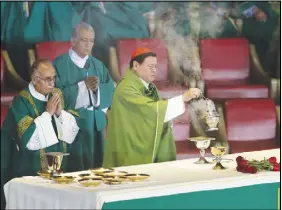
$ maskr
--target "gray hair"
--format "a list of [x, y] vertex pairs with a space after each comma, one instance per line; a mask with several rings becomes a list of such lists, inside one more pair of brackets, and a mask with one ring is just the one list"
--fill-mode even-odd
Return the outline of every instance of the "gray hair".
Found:
[[93, 28], [90, 24], [83, 22], [79, 23], [73, 30], [72, 33], [71, 40], [77, 40], [79, 37], [79, 33], [81, 29], [85, 29], [90, 31], [94, 33], [94, 38], [95, 36], [95, 32]]

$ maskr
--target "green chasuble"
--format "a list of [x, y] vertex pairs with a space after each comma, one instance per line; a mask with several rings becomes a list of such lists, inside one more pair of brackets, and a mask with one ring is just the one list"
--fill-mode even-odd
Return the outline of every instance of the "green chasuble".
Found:
[[108, 131], [104, 158], [103, 167], [115, 167], [159, 162], [176, 160], [176, 149], [171, 129], [170, 122], [164, 123], [167, 106], [167, 100], [159, 100], [160, 98], [158, 91], [157, 93], [157, 97], [151, 94], [146, 88], [137, 75], [130, 70], [127, 70], [124, 78], [118, 85], [114, 94], [110, 114], [109, 112]]
[[100, 167], [102, 164], [104, 146], [104, 130], [106, 126], [106, 114], [101, 110], [110, 106], [112, 101], [112, 95], [114, 91], [114, 84], [108, 70], [102, 62], [90, 55], [84, 67], [85, 68], [79, 68], [71, 59], [68, 53], [67, 53], [55, 59], [54, 63], [57, 73], [57, 77], [56, 86], [60, 87], [63, 91], [65, 99], [69, 102], [65, 104], [68, 109], [75, 109], [78, 92], [78, 83], [84, 80], [88, 73], [88, 76], [97, 76], [99, 79], [100, 105], [95, 107], [91, 111], [90, 107], [84, 107], [76, 109], [80, 116], [78, 121], [79, 127], [81, 132], [77, 133], [76, 139], [70, 147], [70, 152], [71, 154], [68, 158], [68, 171], [86, 170], [95, 167]]
[[[47, 102], [42, 101], [37, 99], [32, 96], [28, 88], [19, 93], [13, 100], [6, 117], [1, 130], [1, 204], [5, 201], [3, 189], [3, 185], [11, 179], [16, 177], [27, 176], [35, 176], [37, 171], [39, 171], [41, 168], [46, 169], [46, 159], [43, 154], [46, 152], [67, 152], [67, 146], [65, 142], [59, 140], [59, 143], [55, 144], [44, 149], [36, 150], [28, 150], [26, 147], [36, 127], [34, 120], [44, 112], [46, 111]], [[57, 132], [56, 125], [53, 118], [52, 122], [55, 132]], [[55, 89], [60, 95], [63, 99], [62, 93], [59, 89]], [[64, 162], [61, 169], [64, 170]], [[62, 106], [64, 103], [62, 98], [62, 100]]]

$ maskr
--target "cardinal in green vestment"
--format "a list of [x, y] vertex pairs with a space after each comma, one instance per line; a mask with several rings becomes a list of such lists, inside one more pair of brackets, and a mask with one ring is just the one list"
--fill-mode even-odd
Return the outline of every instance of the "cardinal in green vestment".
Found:
[[139, 48], [131, 55], [130, 67], [127, 71], [123, 79], [117, 86], [113, 97], [113, 101], [109, 115], [108, 127], [108, 131], [104, 156], [103, 167], [114, 167], [152, 163], [167, 161], [171, 161], [176, 159], [176, 149], [172, 133], [170, 120], [184, 113], [185, 109], [184, 102], [190, 101], [193, 98], [197, 98], [202, 92], [196, 88], [191, 88], [182, 95], [166, 100], [161, 99], [156, 87], [152, 82], [155, 80], [157, 63], [156, 54], [149, 49], [145, 48]]
[[[32, 68], [32, 80], [28, 87], [20, 92], [14, 99], [9, 109], [8, 113], [1, 130], [1, 208], [5, 201], [3, 190], [3, 185], [12, 178], [24, 176], [35, 176], [37, 171], [42, 170], [47, 170], [46, 158], [44, 152], [68, 152], [68, 145], [72, 144], [79, 130], [75, 117], [70, 112], [78, 116], [74, 111], [65, 111], [63, 95], [60, 89], [54, 88], [55, 76], [55, 69], [50, 61], [44, 59], [36, 61]], [[61, 170], [65, 170], [63, 162]]]
[[64, 96], [68, 102], [65, 106], [69, 109], [73, 109], [79, 113], [79, 126], [81, 130], [77, 137], [77, 139], [71, 147], [70, 155], [68, 158], [68, 170], [73, 171], [82, 170], [86, 170], [90, 168], [100, 167], [102, 165], [102, 161], [104, 148], [104, 132], [106, 125], [106, 117], [107, 109], [111, 106], [113, 91], [114, 93], [114, 84], [108, 70], [102, 62], [90, 55], [94, 42], [95, 33], [92, 27], [86, 23], [80, 23], [74, 30], [72, 36], [72, 48], [66, 54], [62, 55], [55, 59], [54, 63], [57, 73], [57, 80], [56, 85], [63, 90]]

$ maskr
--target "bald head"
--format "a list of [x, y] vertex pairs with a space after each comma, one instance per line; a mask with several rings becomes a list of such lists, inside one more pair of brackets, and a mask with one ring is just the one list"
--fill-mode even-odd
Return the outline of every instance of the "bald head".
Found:
[[55, 69], [50, 60], [46, 59], [40, 59], [36, 61], [35, 61], [31, 69], [31, 76], [32, 82], [34, 86], [37, 91], [38, 92], [44, 95], [46, 95], [52, 92], [53, 89], [55, 84], [55, 76], [56, 74]]
[[54, 71], [54, 68], [50, 60], [46, 59], [38, 59], [40, 60], [36, 60], [33, 64], [31, 68], [31, 77], [34, 73], [39, 72], [50, 71], [52, 68]]

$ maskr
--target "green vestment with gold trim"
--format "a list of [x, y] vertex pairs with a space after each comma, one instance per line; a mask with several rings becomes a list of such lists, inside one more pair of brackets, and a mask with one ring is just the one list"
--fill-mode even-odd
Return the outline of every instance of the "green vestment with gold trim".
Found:
[[[11, 104], [5, 120], [1, 129], [1, 204], [4, 203], [5, 198], [4, 197], [3, 187], [6, 182], [16, 177], [27, 176], [35, 176], [40, 169], [47, 169], [46, 160], [44, 153], [47, 152], [67, 152], [67, 144], [59, 139], [59, 143], [40, 150], [28, 150], [27, 145], [36, 128], [34, 120], [44, 112], [46, 111], [47, 102], [39, 100], [31, 95], [29, 88], [26, 88], [19, 93], [13, 100], [12, 104]], [[64, 108], [64, 102], [62, 92], [58, 89], [56, 87], [54, 91], [58, 92], [61, 98], [61, 104]], [[52, 123], [55, 131], [58, 137], [56, 125], [52, 116]], [[66, 157], [63, 161], [61, 168], [64, 171]]]

